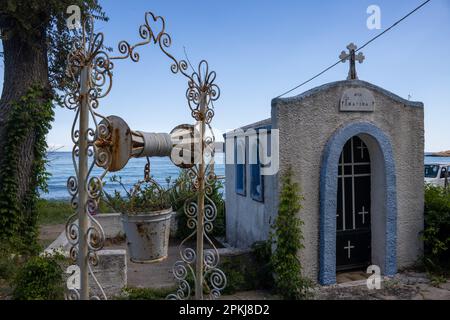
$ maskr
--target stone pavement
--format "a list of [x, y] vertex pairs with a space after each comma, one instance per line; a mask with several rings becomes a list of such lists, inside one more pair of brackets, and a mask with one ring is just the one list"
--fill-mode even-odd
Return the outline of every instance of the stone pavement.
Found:
[[[450, 280], [438, 287], [432, 286], [425, 273], [408, 272], [404, 272], [397, 275], [394, 278], [383, 281], [380, 290], [371, 290], [367, 289], [366, 282], [367, 274], [362, 272], [350, 272], [337, 275], [338, 284], [333, 286], [324, 287], [320, 286], [314, 288], [314, 297], [311, 299], [320, 300], [450, 300]], [[151, 288], [166, 288], [175, 287], [176, 283], [172, 274], [172, 268], [174, 264], [179, 258], [178, 243], [172, 241], [169, 247], [169, 258], [162, 262], [153, 264], [139, 264], [133, 263], [128, 260], [128, 287]], [[220, 299], [227, 300], [277, 300], [281, 298], [263, 290], [240, 292], [230, 295], [224, 296]], [[117, 246], [125, 249], [124, 243]]]
[[[325, 287], [315, 287], [313, 300], [450, 300], [450, 280], [436, 287], [432, 286], [429, 280], [424, 273], [406, 272], [397, 275], [391, 279], [383, 281], [380, 290], [369, 290], [361, 280], [350, 282], [341, 283], [333, 286]], [[276, 300], [280, 298], [265, 291], [251, 291], [247, 292], [242, 292], [227, 296], [222, 297], [223, 300]], [[353, 275], [346, 275], [343, 277], [353, 277]]]
[[[390, 279], [383, 281], [381, 290], [368, 290], [365, 284], [366, 274], [361, 272], [349, 272], [337, 275], [337, 285], [326, 287], [319, 287], [314, 288], [314, 295], [313, 299], [320, 300], [441, 300], [450, 300], [450, 280], [436, 287], [432, 286], [426, 275], [422, 273], [410, 272], [403, 272]], [[176, 283], [171, 272], [175, 261], [179, 259], [178, 243], [172, 241], [169, 247], [169, 258], [162, 262], [153, 264], [138, 264], [127, 261], [128, 267], [127, 277], [129, 287], [148, 288], [164, 288], [175, 287]], [[239, 292], [232, 295], [223, 296], [221, 299], [228, 300], [276, 300], [281, 298], [263, 290], [257, 291]], [[41, 231], [41, 240], [51, 240], [64, 226], [58, 225], [45, 228]], [[109, 250], [117, 248], [123, 249], [126, 247], [124, 243], [112, 243], [107, 246]], [[0, 300], [2, 295], [2, 290], [0, 290]]]

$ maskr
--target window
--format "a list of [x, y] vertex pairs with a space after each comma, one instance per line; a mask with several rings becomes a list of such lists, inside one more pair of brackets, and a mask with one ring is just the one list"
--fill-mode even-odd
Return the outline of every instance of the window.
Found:
[[250, 187], [250, 191], [252, 199], [256, 201], [263, 202], [264, 200], [264, 186], [263, 181], [264, 183], [263, 177], [261, 174], [260, 148], [259, 139], [257, 138], [255, 142], [251, 145], [253, 157], [250, 157], [257, 160], [255, 162], [253, 159], [251, 164], [250, 162], [250, 176], [251, 180]]
[[437, 165], [425, 165], [425, 178], [436, 178], [438, 174], [439, 170], [439, 166]]
[[235, 169], [236, 167], [235, 178], [235, 185], [236, 193], [243, 196], [246, 196], [246, 165], [245, 142], [245, 138], [238, 139], [235, 137], [234, 145]]

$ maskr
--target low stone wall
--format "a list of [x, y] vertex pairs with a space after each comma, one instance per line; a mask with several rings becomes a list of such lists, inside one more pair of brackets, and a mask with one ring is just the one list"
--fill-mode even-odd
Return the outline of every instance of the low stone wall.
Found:
[[[127, 250], [123, 249], [111, 250], [105, 249], [97, 252], [98, 260], [98, 265], [93, 267], [93, 271], [98, 281], [101, 285], [107, 297], [111, 298], [119, 295], [128, 283], [127, 273], [129, 268], [128, 261]], [[220, 268], [229, 273], [227, 276], [232, 283], [237, 283], [236, 279], [232, 278], [239, 274], [247, 274], [245, 281], [244, 286], [253, 281], [257, 275], [258, 266], [250, 249], [236, 249], [224, 243], [224, 239], [216, 239], [219, 243], [218, 247], [218, 252], [220, 256]], [[104, 231], [106, 239], [113, 239], [124, 236], [120, 214], [100, 214], [95, 217], [102, 227]], [[68, 256], [70, 245], [66, 237], [65, 232], [62, 232], [58, 238], [44, 251], [50, 253], [56, 250]], [[90, 281], [91, 294], [102, 298], [102, 294], [92, 277]], [[171, 237], [174, 238], [178, 222], [174, 214], [171, 224]], [[164, 272], [170, 273], [172, 269], [172, 261], [169, 266], [160, 265]], [[172, 250], [172, 258], [178, 258], [178, 246]], [[138, 268], [139, 272], [148, 272], [147, 266], [144, 270]], [[136, 264], [132, 264], [131, 270], [136, 271]], [[147, 286], [152, 287], [157, 284], [152, 283], [148, 283]]]
[[[93, 268], [95, 276], [102, 287], [107, 297], [110, 298], [119, 295], [123, 288], [127, 287], [127, 252], [122, 248], [117, 250], [101, 250], [97, 252], [98, 260], [98, 265]], [[122, 224], [120, 214], [102, 214], [95, 217], [102, 227], [104, 231], [106, 239], [111, 239], [123, 236]], [[60, 234], [56, 240], [45, 249], [45, 253], [50, 254], [56, 251], [61, 253], [68, 257], [70, 248], [70, 244], [67, 239], [65, 231]], [[102, 297], [102, 293], [91, 276], [90, 283], [92, 294]]]
[[[127, 257], [126, 250], [100, 250], [98, 253], [98, 265], [92, 269], [98, 281], [102, 286], [107, 298], [118, 296], [127, 285]], [[90, 281], [92, 290], [92, 294], [97, 295], [101, 298], [101, 292], [95, 282], [92, 277]]]

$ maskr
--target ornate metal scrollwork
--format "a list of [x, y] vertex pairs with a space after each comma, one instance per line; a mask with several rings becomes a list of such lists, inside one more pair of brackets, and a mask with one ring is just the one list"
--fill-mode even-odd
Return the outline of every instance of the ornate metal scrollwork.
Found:
[[[197, 288], [203, 288], [203, 292], [195, 296], [203, 298], [203, 293], [207, 294], [210, 299], [218, 299], [227, 282], [225, 274], [219, 269], [220, 255], [210, 235], [213, 230], [213, 223], [217, 216], [217, 207], [211, 197], [214, 191], [214, 185], [217, 178], [214, 171], [214, 148], [215, 138], [210, 124], [214, 116], [214, 102], [220, 97], [220, 89], [214, 82], [217, 73], [209, 71], [208, 63], [204, 60], [198, 65], [198, 70], [189, 76], [182, 72], [182, 74], [188, 77], [188, 86], [186, 96], [192, 117], [199, 123], [201, 139], [198, 144], [197, 153], [198, 151], [197, 164], [189, 170], [188, 175], [191, 179], [192, 190], [197, 196], [199, 192], [204, 192], [203, 203], [203, 214], [199, 216], [199, 197], [188, 199], [185, 204], [184, 211], [188, 219], [187, 226], [193, 231], [180, 245], [180, 252], [181, 260], [174, 265], [173, 272], [179, 283], [179, 287], [176, 293], [169, 295], [167, 299], [186, 299], [191, 297], [192, 288], [187, 280], [190, 273], [193, 278]], [[193, 239], [199, 231], [199, 223], [202, 227], [203, 238], [209, 248], [204, 249], [202, 269], [202, 279], [198, 279], [195, 272], [193, 267], [197, 265], [198, 253], [190, 248], [185, 248], [187, 242]], [[183, 62], [176, 65], [184, 66]], [[199, 221], [201, 216], [204, 221]], [[200, 280], [201, 286], [197, 285]]]
[[[107, 298], [92, 269], [98, 262], [97, 252], [103, 248], [105, 238], [104, 231], [93, 215], [97, 212], [103, 184], [102, 179], [106, 172], [100, 177], [91, 176], [94, 165], [99, 161], [108, 161], [103, 154], [101, 160], [95, 150], [94, 141], [101, 135], [108, 135], [107, 128], [99, 128], [98, 118], [104, 118], [94, 110], [99, 106], [99, 100], [108, 94], [112, 85], [112, 72], [113, 64], [109, 62], [108, 56], [103, 49], [103, 34], [93, 34], [93, 18], [91, 16], [83, 22], [83, 26], [81, 39], [76, 40], [68, 57], [68, 68], [67, 72], [72, 81], [71, 90], [66, 93], [64, 101], [67, 108], [76, 112], [72, 127], [72, 140], [74, 144], [72, 151], [72, 159], [75, 171], [75, 176], [70, 177], [67, 182], [68, 191], [71, 197], [72, 209], [77, 210], [82, 208], [89, 221], [89, 227], [85, 230], [81, 230], [79, 224], [79, 213], [70, 217], [66, 225], [66, 235], [71, 246], [69, 256], [74, 263], [82, 259], [87, 259], [90, 277], [96, 284], [103, 299]], [[88, 68], [89, 73], [86, 85], [88, 89], [87, 93], [89, 97], [87, 106], [89, 117], [86, 131], [80, 132], [79, 126], [80, 118], [80, 110], [83, 98], [81, 83], [81, 75], [83, 68]], [[81, 151], [86, 154], [88, 163], [88, 171], [84, 177], [80, 177], [79, 164]], [[87, 243], [87, 257], [79, 257], [80, 232], [83, 232]], [[81, 298], [80, 292], [76, 289], [70, 289], [65, 298], [72, 300]], [[85, 203], [80, 203], [80, 191], [87, 195]], [[80, 150], [81, 138], [86, 140], [86, 150]], [[79, 180], [85, 181], [84, 185], [80, 185]], [[94, 127], [88, 127], [92, 120]], [[100, 299], [97, 295], [91, 299]]]
[[[103, 229], [94, 216], [97, 211], [107, 169], [98, 177], [92, 175], [93, 166], [108, 168], [112, 157], [109, 150], [103, 143], [110, 140], [111, 135], [109, 119], [97, 112], [99, 100], [108, 95], [112, 87], [113, 60], [130, 59], [135, 62], [139, 62], [140, 56], [136, 49], [147, 44], [155, 44], [171, 60], [170, 71], [175, 74], [180, 73], [188, 79], [188, 86], [186, 96], [192, 116], [199, 124], [201, 137], [198, 152], [198, 163], [189, 169], [193, 192], [204, 196], [188, 200], [185, 205], [185, 213], [188, 218], [188, 227], [193, 231], [180, 245], [180, 260], [174, 265], [173, 272], [179, 283], [178, 291], [167, 298], [174, 299], [188, 299], [193, 294], [187, 277], [192, 276], [196, 285], [202, 283], [210, 298], [217, 298], [226, 285], [226, 278], [223, 272], [219, 270], [219, 253], [209, 235], [213, 228], [213, 223], [217, 215], [217, 208], [211, 198], [216, 177], [214, 171], [214, 136], [210, 125], [214, 115], [214, 102], [220, 97], [220, 89], [214, 82], [217, 74], [210, 70], [207, 62], [203, 60], [192, 74], [188, 73], [189, 64], [184, 60], [177, 60], [168, 50], [173, 42], [166, 30], [165, 19], [148, 11], [145, 15], [145, 22], [139, 27], [139, 36], [143, 40], [132, 46], [126, 40], [118, 43], [119, 56], [110, 57], [104, 48], [104, 34], [94, 32], [94, 19], [89, 16], [83, 21], [81, 34], [74, 43], [68, 58], [67, 74], [71, 81], [70, 89], [66, 93], [63, 101], [66, 108], [76, 112], [71, 131], [71, 137], [73, 142], [72, 157], [75, 173], [67, 182], [68, 191], [71, 197], [71, 206], [79, 212], [68, 219], [66, 227], [66, 235], [71, 245], [69, 255], [73, 262], [87, 261], [88, 271], [100, 292], [101, 298], [107, 298], [93, 271], [98, 262], [97, 252], [103, 248], [105, 237]], [[201, 239], [207, 241], [208, 249], [199, 251], [184, 246], [200, 231]], [[67, 299], [85, 299], [78, 289], [71, 289], [67, 294]], [[87, 217], [89, 227], [81, 229], [76, 217]], [[87, 255], [80, 257], [80, 245], [87, 245]], [[202, 256], [201, 277], [199, 278], [198, 260]], [[88, 170], [81, 170], [80, 159]], [[101, 299], [97, 294], [90, 299]], [[81, 117], [86, 110], [89, 116]], [[80, 239], [86, 239], [86, 243], [80, 243]]]

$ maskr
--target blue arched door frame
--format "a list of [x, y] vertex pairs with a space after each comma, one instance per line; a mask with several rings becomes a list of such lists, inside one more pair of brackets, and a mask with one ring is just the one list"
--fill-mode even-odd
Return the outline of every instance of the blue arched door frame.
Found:
[[320, 183], [320, 252], [319, 257], [320, 261], [319, 282], [323, 285], [330, 285], [336, 283], [336, 220], [338, 164], [340, 155], [345, 144], [351, 137], [364, 134], [372, 137], [377, 142], [382, 155], [385, 179], [385, 189], [384, 197], [386, 213], [385, 230], [386, 230], [385, 248], [384, 275], [393, 276], [397, 271], [396, 257], [397, 219], [397, 206], [395, 164], [392, 147], [388, 136], [376, 126], [368, 122], [357, 122], [349, 124], [344, 127], [337, 130], [329, 140], [325, 148], [322, 160]]

